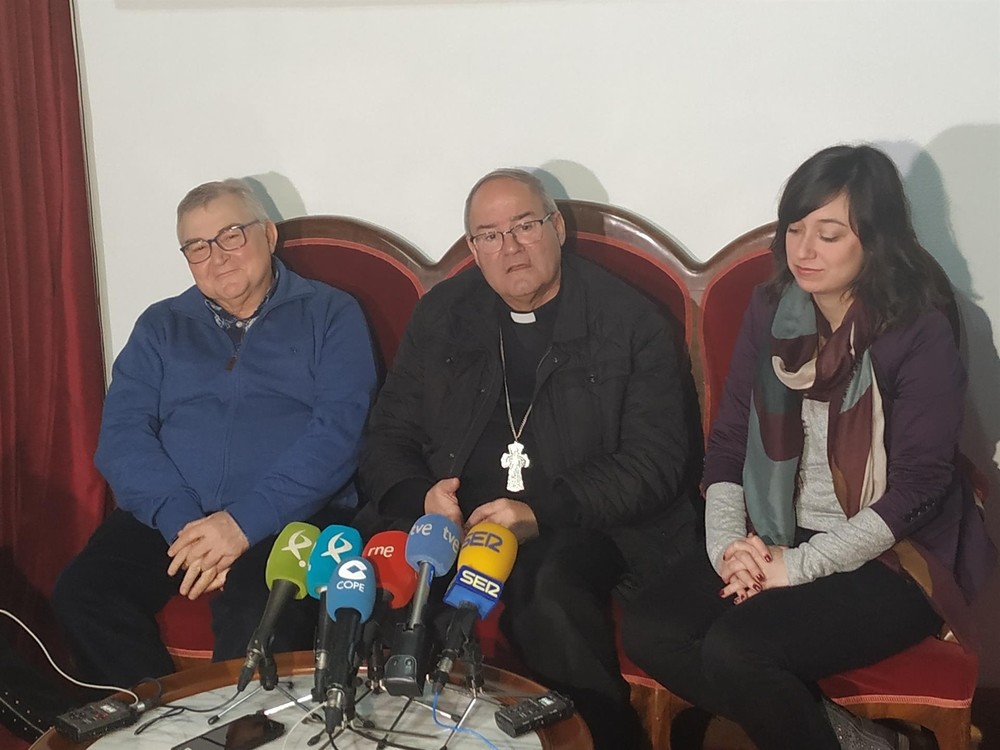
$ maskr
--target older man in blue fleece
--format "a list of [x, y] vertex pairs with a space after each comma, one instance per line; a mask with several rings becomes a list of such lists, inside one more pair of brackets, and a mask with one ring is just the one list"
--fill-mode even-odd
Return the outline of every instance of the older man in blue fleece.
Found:
[[[115, 363], [105, 404], [96, 464], [111, 486], [118, 505], [59, 578], [52, 603], [69, 636], [82, 675], [92, 681], [124, 685], [174, 670], [160, 636], [154, 616], [177, 591], [190, 598], [221, 589], [211, 603], [216, 661], [242, 656], [268, 598], [264, 568], [276, 535], [290, 521], [307, 520], [319, 526], [350, 519], [357, 501], [352, 479], [357, 466], [360, 437], [377, 384], [370, 335], [358, 303], [346, 293], [297, 275], [273, 256], [278, 232], [249, 188], [236, 179], [195, 187], [177, 206], [177, 239], [196, 284], [180, 295], [154, 304], [143, 313]], [[297, 602], [285, 612], [271, 649], [275, 652], [310, 647], [317, 614], [309, 602]]]

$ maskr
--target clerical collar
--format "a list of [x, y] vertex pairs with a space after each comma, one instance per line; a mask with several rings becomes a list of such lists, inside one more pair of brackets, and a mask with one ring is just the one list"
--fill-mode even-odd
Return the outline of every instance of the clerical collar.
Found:
[[547, 321], [553, 318], [558, 305], [559, 295], [557, 294], [554, 298], [532, 311], [526, 312], [519, 312], [512, 309], [508, 308], [511, 320], [515, 323], [521, 325], [526, 325], [533, 324], [540, 320]]

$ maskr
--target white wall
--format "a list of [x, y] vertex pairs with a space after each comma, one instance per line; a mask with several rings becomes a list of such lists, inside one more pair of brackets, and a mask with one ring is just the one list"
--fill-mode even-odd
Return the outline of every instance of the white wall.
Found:
[[[570, 196], [622, 205], [658, 223], [699, 258], [706, 258], [743, 232], [771, 220], [783, 180], [806, 156], [832, 143], [868, 140], [884, 146], [904, 171], [920, 235], [947, 269], [963, 297], [971, 378], [967, 449], [990, 474], [999, 498], [1000, 388], [1000, 279], [995, 258], [1000, 232], [1000, 2], [787, 1], [643, 2], [524, 0], [519, 2], [387, 0], [76, 0], [107, 353], [117, 354], [142, 308], [189, 285], [190, 278], [175, 245], [173, 209], [182, 195], [198, 182], [230, 176], [255, 176], [267, 187], [284, 217], [331, 212], [357, 216], [399, 232], [436, 260], [461, 233], [461, 205], [470, 183], [496, 165], [544, 166], [562, 181]], [[984, 607], [983, 622], [992, 633], [1000, 631], [1000, 584], [994, 584]], [[987, 678], [1000, 685], [1000, 644], [992, 644], [985, 663]], [[993, 510], [991, 525], [1000, 529], [1000, 512]]]

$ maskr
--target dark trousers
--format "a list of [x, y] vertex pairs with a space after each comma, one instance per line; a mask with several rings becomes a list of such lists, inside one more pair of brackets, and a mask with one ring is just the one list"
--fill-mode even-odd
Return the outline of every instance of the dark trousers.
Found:
[[624, 750], [638, 745], [642, 732], [640, 722], [630, 703], [630, 689], [621, 674], [616, 648], [615, 627], [611, 612], [611, 593], [626, 571], [626, 565], [616, 545], [605, 535], [595, 531], [561, 529], [542, 531], [541, 536], [521, 546], [514, 567], [503, 591], [504, 610], [499, 621], [505, 635], [541, 683], [570, 695], [590, 729], [597, 749], [612, 748]]
[[[68, 565], [57, 580], [51, 603], [68, 637], [79, 674], [85, 681], [129, 687], [145, 677], [157, 677], [174, 672], [173, 662], [161, 640], [155, 615], [177, 591], [183, 574], [170, 578], [166, 572], [169, 562], [166, 552], [168, 547], [160, 532], [137, 521], [132, 515], [119, 509], [114, 511], [95, 532], [83, 550]], [[233, 563], [223, 589], [211, 600], [214, 662], [243, 656], [270, 594], [263, 575], [276, 535], [261, 540]], [[312, 649], [319, 604], [308, 597], [292, 602], [283, 613], [275, 634], [273, 653]], [[308, 521], [322, 528], [329, 523], [348, 522], [353, 510], [325, 509]]]
[[760, 750], [799, 748], [838, 750], [839, 744], [821, 708], [816, 680], [835, 673], [868, 665], [913, 645], [939, 629], [942, 622], [915, 583], [874, 560], [855, 571], [828, 576], [803, 585], [763, 591], [738, 606], [720, 598], [721, 581], [702, 549], [685, 557], [664, 579], [642, 592], [627, 609], [623, 625], [623, 641], [629, 657], [671, 691], [695, 705], [740, 723]]

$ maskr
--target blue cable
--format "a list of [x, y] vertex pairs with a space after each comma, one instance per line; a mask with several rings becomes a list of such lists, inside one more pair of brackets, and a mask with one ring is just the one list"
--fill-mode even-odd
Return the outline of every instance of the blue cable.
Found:
[[435, 723], [442, 728], [454, 730], [460, 732], [469, 734], [483, 741], [487, 746], [493, 750], [498, 750], [500, 749], [483, 735], [476, 731], [469, 728], [463, 727], [457, 724], [453, 725], [448, 725], [441, 722], [437, 716], [440, 693], [435, 693], [433, 698], [432, 711], [432, 715]]

